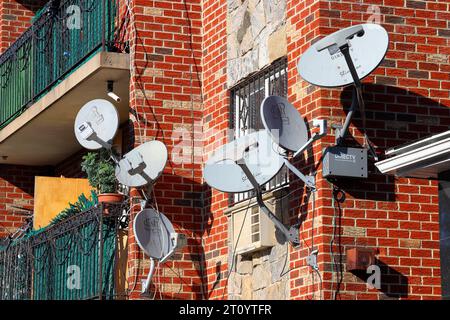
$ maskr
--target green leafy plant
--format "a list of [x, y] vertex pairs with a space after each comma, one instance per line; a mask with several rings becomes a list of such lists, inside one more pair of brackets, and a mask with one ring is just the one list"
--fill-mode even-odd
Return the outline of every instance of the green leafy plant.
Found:
[[83, 161], [81, 165], [82, 171], [86, 173], [89, 181], [90, 185], [97, 189], [100, 194], [109, 193], [115, 193], [117, 190], [117, 184], [115, 174], [115, 167], [114, 163], [111, 159], [109, 154], [107, 150], [102, 150], [98, 152], [91, 152], [87, 154], [83, 157]]

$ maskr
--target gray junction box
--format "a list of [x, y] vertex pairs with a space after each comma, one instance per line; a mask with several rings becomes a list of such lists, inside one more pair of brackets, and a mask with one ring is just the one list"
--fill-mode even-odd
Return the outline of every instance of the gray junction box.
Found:
[[323, 178], [343, 177], [368, 178], [368, 164], [367, 149], [361, 148], [354, 148], [334, 146], [334, 147], [327, 147], [324, 153], [323, 168]]

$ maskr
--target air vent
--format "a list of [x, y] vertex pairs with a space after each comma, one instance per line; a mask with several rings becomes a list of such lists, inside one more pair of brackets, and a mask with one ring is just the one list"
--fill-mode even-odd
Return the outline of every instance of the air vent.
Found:
[[238, 211], [232, 214], [230, 218], [231, 228], [230, 234], [232, 242], [237, 254], [243, 254], [252, 253], [267, 248], [272, 247], [276, 244], [275, 231], [274, 225], [264, 213], [260, 212], [259, 207], [255, 205], [249, 209], [246, 219], [245, 215], [247, 207], [242, 208]]

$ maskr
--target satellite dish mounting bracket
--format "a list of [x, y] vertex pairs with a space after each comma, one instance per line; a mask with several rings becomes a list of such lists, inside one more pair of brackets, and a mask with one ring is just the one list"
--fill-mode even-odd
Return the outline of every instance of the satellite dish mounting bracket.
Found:
[[[328, 134], [327, 129], [328, 129], [327, 120], [323, 119], [313, 119], [313, 126], [320, 128], [319, 132], [314, 134], [299, 150], [294, 153], [293, 157], [296, 157], [307, 149], [311, 144], [320, 139]], [[304, 182], [306, 186], [312, 190], [313, 192], [316, 191], [316, 181], [314, 176], [310, 175], [306, 176], [302, 173], [292, 164], [291, 164], [287, 158], [284, 158], [284, 162], [287, 167], [291, 171], [300, 179]]]
[[288, 168], [291, 171], [300, 179], [304, 182], [306, 186], [312, 190], [313, 192], [316, 191], [316, 180], [314, 176], [310, 175], [307, 176], [302, 173], [286, 158], [284, 158], [284, 163]]
[[132, 176], [136, 175], [140, 175], [143, 179], [147, 181], [148, 184], [150, 184], [154, 181], [143, 171], [147, 168], [147, 165], [144, 160], [142, 156], [139, 152], [137, 152], [126, 159], [130, 166], [130, 170], [129, 168], [128, 173]]
[[283, 224], [271, 211], [266, 205], [263, 199], [261, 189], [258, 183], [246, 164], [244, 159], [241, 159], [236, 162], [241, 168], [253, 186], [255, 191], [256, 195], [257, 202], [260, 208], [283, 234], [288, 241], [295, 247], [298, 247], [300, 244], [299, 234], [299, 230], [298, 226], [294, 226], [288, 227]]
[[[335, 126], [336, 132], [336, 144], [339, 145], [343, 143], [352, 119], [356, 111], [364, 106], [363, 96], [362, 91], [362, 83], [358, 76], [357, 72], [352, 59], [349, 52], [349, 48], [348, 45], [341, 48], [341, 52], [343, 53], [352, 76], [354, 82], [352, 94], [352, 103], [349, 111], [347, 115], [343, 126]], [[375, 161], [379, 161], [375, 151], [370, 143], [367, 143], [368, 149]], [[368, 140], [366, 133], [364, 134], [366, 141]], [[364, 113], [362, 116], [364, 117]], [[363, 129], [366, 130], [366, 128]]]
[[357, 111], [359, 105], [357, 95], [358, 95], [356, 85], [353, 89], [352, 96], [352, 103], [350, 108], [343, 125], [333, 125], [333, 129], [335, 129], [336, 142], [337, 146], [343, 143], [348, 131], [350, 124], [355, 112]]
[[362, 84], [353, 61], [350, 54], [350, 46], [348, 40], [355, 36], [362, 36], [364, 32], [363, 26], [359, 25], [348, 29], [343, 33], [331, 35], [327, 42], [321, 41], [316, 48], [318, 52], [328, 49], [331, 55], [341, 52], [345, 59], [354, 83], [354, 87], [352, 99], [352, 105], [342, 128], [336, 128], [336, 143], [339, 144], [342, 142], [346, 135], [351, 121], [355, 111], [359, 107], [358, 96], [362, 87]]
[[327, 48], [332, 56], [338, 52], [337, 48], [339, 48], [342, 52], [342, 48], [349, 47], [348, 40], [352, 38], [356, 35], [361, 36], [365, 33], [362, 25], [358, 25], [347, 29], [343, 32], [336, 34], [330, 35], [327, 41], [321, 40], [316, 47], [317, 51], [320, 52]]
[[354, 82], [352, 94], [352, 103], [348, 114], [342, 127], [343, 128], [337, 128], [336, 133], [337, 139], [336, 137], [336, 142], [338, 145], [343, 142], [348, 131], [350, 124], [355, 112], [360, 106], [358, 95], [362, 98], [361, 89], [362, 91], [362, 83], [357, 73], [356, 68], [351, 57], [348, 43], [339, 48], [341, 52], [344, 56]]
[[78, 126], [77, 129], [81, 137], [88, 141], [94, 141], [101, 145], [105, 149], [109, 150], [112, 148], [112, 144], [103, 140], [99, 138], [97, 134], [89, 122], [85, 122]]
[[150, 266], [148, 275], [146, 280], [142, 280], [142, 289], [141, 296], [149, 296], [150, 292], [149, 293], [150, 286], [154, 273], [156, 266], [155, 259], [151, 258], [150, 259]]

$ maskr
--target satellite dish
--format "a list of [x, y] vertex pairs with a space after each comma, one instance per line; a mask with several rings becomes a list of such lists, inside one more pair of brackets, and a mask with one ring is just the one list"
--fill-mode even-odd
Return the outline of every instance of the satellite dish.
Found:
[[153, 209], [145, 209], [137, 214], [135, 218], [133, 227], [136, 240], [141, 249], [149, 256], [154, 259], [161, 260], [171, 252], [174, 248], [170, 240], [171, 239], [171, 235], [175, 233], [174, 227], [166, 216]]
[[111, 149], [112, 141], [117, 132], [119, 123], [119, 116], [117, 110], [109, 101], [101, 99], [97, 99], [89, 102], [82, 107], [77, 116], [75, 122], [75, 134], [78, 141], [84, 148], [91, 150], [97, 150], [103, 148]]
[[308, 142], [308, 131], [305, 122], [295, 107], [284, 98], [277, 96], [269, 96], [262, 101], [261, 108], [261, 119], [266, 130], [276, 144], [287, 150], [295, 152], [301, 149]]
[[150, 258], [150, 269], [146, 281], [143, 282], [142, 293], [145, 294], [149, 292], [150, 285], [156, 266], [155, 259], [162, 263], [168, 259], [179, 249], [187, 245], [187, 240], [185, 235], [176, 233], [172, 224], [165, 215], [153, 209], [144, 209], [136, 215], [133, 224], [133, 228], [136, 240], [139, 246]]
[[345, 57], [340, 48], [348, 44], [350, 54], [358, 76], [360, 80], [366, 77], [377, 68], [384, 58], [387, 52], [389, 43], [389, 37], [387, 31], [381, 26], [377, 24], [362, 24], [338, 31], [322, 39], [310, 47], [302, 56], [298, 64], [298, 70], [302, 78], [311, 84], [323, 87], [339, 87], [349, 85], [354, 83], [354, 81]]
[[166, 146], [161, 142], [157, 140], [145, 143], [126, 154], [116, 167], [116, 177], [121, 184], [131, 187], [141, 187], [151, 183], [160, 177], [165, 167], [168, 159], [168, 152]]
[[273, 143], [266, 132], [263, 130], [239, 138], [232, 142], [221, 147], [207, 162], [204, 171], [204, 177], [207, 183], [212, 187], [220, 191], [232, 193], [246, 192], [254, 189], [254, 187], [238, 164], [239, 160], [243, 159], [259, 185], [263, 185], [270, 181], [283, 167], [283, 160], [275, 150]]
[[[261, 108], [261, 118], [266, 131], [277, 145], [286, 150], [294, 152], [293, 157], [295, 157], [303, 152], [310, 145], [315, 141], [327, 135], [327, 122], [324, 120], [313, 119], [313, 127], [320, 127], [320, 132], [316, 133], [308, 140], [308, 130], [305, 122], [298, 111], [284, 98], [277, 96], [269, 96], [262, 101]], [[307, 185], [310, 189], [315, 190], [315, 179], [311, 176], [306, 176], [299, 171], [295, 166], [291, 164], [286, 154], [281, 156], [286, 167], [291, 171]]]

